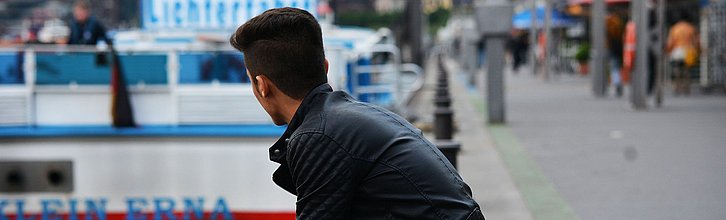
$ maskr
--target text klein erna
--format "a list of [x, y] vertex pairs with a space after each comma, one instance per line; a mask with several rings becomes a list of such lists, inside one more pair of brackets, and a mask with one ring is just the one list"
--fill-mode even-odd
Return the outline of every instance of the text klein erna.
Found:
[[0, 220], [105, 220], [109, 219], [109, 215], [125, 215], [122, 219], [129, 220], [199, 220], [203, 219], [216, 220], [232, 220], [232, 215], [224, 198], [220, 197], [216, 201], [212, 201], [213, 204], [211, 212], [205, 212], [205, 199], [201, 197], [187, 197], [177, 200], [167, 197], [156, 197], [148, 199], [141, 197], [130, 197], [125, 200], [126, 209], [124, 213], [109, 213], [106, 208], [108, 201], [106, 198], [68, 199], [48, 198], [39, 200], [40, 210], [39, 212], [30, 213], [26, 210], [29, 204], [23, 199], [10, 199], [0, 198]]

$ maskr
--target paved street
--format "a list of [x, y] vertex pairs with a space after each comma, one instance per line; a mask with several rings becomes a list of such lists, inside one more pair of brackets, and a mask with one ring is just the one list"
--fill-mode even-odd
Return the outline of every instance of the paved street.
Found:
[[582, 219], [723, 219], [726, 213], [726, 152], [726, 97], [722, 94], [705, 96], [697, 93], [689, 97], [666, 96], [664, 108], [651, 108], [645, 111], [629, 110], [627, 98], [594, 98], [589, 91], [589, 78], [573, 76], [563, 76], [546, 83], [528, 74], [511, 75], [507, 77], [508, 125], [520, 142], [565, 199]]

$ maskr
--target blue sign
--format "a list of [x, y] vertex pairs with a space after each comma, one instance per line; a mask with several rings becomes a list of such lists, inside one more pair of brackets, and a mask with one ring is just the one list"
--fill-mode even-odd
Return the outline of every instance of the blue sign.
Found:
[[288, 7], [300, 8], [308, 11], [316, 17], [317, 0], [142, 0], [142, 8], [143, 28], [148, 29], [231, 29], [236, 28], [251, 18], [271, 8]]

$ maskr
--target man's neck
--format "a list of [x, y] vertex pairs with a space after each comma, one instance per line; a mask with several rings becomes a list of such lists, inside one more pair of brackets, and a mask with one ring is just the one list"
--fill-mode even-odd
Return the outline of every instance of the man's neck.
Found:
[[286, 123], [288, 124], [291, 122], [302, 102], [302, 100], [297, 100], [289, 98], [283, 102], [282, 111], [283, 117]]

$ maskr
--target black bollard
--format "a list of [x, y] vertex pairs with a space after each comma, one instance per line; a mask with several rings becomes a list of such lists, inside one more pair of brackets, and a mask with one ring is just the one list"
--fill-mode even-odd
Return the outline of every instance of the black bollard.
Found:
[[[453, 135], [453, 112], [450, 107], [451, 103], [451, 99], [448, 90], [448, 84], [439, 84], [437, 87], [435, 96], [433, 101], [435, 105], [434, 114], [434, 132], [436, 140], [448, 140], [452, 139]], [[444, 71], [442, 74], [446, 74]]]
[[459, 143], [453, 140], [453, 111], [451, 108], [451, 99], [449, 91], [449, 86], [448, 75], [444, 66], [442, 56], [439, 56], [438, 62], [439, 74], [437, 80], [435, 95], [433, 100], [435, 105], [434, 116], [434, 132], [437, 147], [455, 168], [457, 167], [457, 154], [461, 147]]
[[451, 140], [453, 137], [453, 111], [449, 108], [442, 108], [438, 107], [435, 109], [434, 128], [434, 133], [437, 140]]
[[436, 144], [438, 148], [454, 167], [455, 168], [457, 168], [457, 155], [460, 150], [461, 146], [458, 142], [450, 140], [437, 140]]
[[448, 96], [439, 96], [441, 97], [436, 97], [435, 96], [434, 101], [436, 108], [449, 108], [451, 104], [451, 98]]

